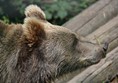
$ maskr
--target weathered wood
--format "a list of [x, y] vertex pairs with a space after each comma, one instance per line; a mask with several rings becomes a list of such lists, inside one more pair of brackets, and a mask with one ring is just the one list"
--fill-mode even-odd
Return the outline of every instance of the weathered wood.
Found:
[[103, 43], [107, 41], [109, 43], [113, 41], [114, 39], [118, 38], [118, 26], [116, 27], [114, 27], [109, 30], [99, 37], [97, 38]]
[[91, 40], [96, 40], [96, 37], [99, 41], [103, 42], [105, 41], [109, 42], [109, 47], [108, 52], [109, 52], [114, 49], [114, 48], [118, 46], [118, 16], [115, 17], [107, 23], [93, 32], [87, 36], [85, 37]]
[[115, 17], [104, 25], [99, 28], [91, 33], [92, 34], [87, 35], [86, 38], [90, 39], [95, 40], [95, 38], [100, 36], [104, 34], [106, 32], [114, 27], [117, 27], [118, 25], [118, 16]]
[[113, 0], [101, 0], [97, 2], [88, 8], [86, 9], [88, 10], [86, 10], [74, 17], [75, 18], [69, 19], [71, 20], [67, 22], [62, 26], [64, 26], [72, 30], [73, 31], [75, 31], [80, 28], [84, 25], [89, 21], [95, 17], [98, 13], [100, 10], [101, 10], [111, 2]]
[[[106, 4], [108, 5], [102, 6], [99, 4], [99, 6], [97, 5], [98, 3], [99, 2], [104, 1], [105, 4], [105, 0], [101, 0], [96, 3], [96, 8], [95, 6], [92, 10], [92, 8], [95, 4], [84, 11], [75, 17], [76, 19], [73, 18], [71, 21], [72, 22], [66, 22], [68, 23], [64, 24], [64, 26], [78, 33], [84, 36], [87, 35], [98, 28], [103, 25], [111, 19], [118, 14], [118, 2], [117, 0], [113, 0], [109, 1], [110, 2]], [[95, 11], [97, 7], [98, 6], [104, 7], [99, 10], [100, 11]], [[83, 22], [83, 20], [84, 20], [86, 19], [90, 19], [88, 20]], [[93, 11], [97, 12], [96, 14], [94, 13], [93, 12]], [[89, 16], [89, 13], [93, 13], [91, 14], [90, 15], [92, 16]], [[94, 9], [95, 7], [95, 10]], [[79, 20], [80, 19], [82, 20]]]
[[82, 35], [85, 36], [89, 34], [97, 29], [101, 26], [103, 25], [111, 19], [118, 14], [118, 0], [112, 0], [110, 4], [106, 6], [101, 10], [97, 13], [97, 14], [93, 19], [89, 20], [89, 22], [83, 25], [82, 28], [78, 29], [77, 32], [77, 33]]
[[116, 48], [112, 51], [109, 53], [108, 53], [106, 58], [100, 61], [101, 62], [88, 68], [84, 71], [78, 75], [68, 82], [69, 83], [101, 83], [105, 81], [109, 76], [112, 76], [117, 73], [115, 72], [118, 72], [118, 63], [117, 65], [118, 61], [118, 55], [117, 57], [118, 53], [118, 47]]
[[118, 16], [115, 17], [107, 23], [101, 27], [99, 28], [98, 29], [87, 36], [85, 37], [91, 40], [96, 40], [96, 37], [99, 41], [104, 42], [106, 41], [109, 42], [109, 47], [108, 52], [115, 48], [117, 45], [118, 47]]
[[118, 37], [112, 41], [109, 45], [109, 47], [108, 52], [109, 52], [114, 49], [114, 48], [118, 46]]

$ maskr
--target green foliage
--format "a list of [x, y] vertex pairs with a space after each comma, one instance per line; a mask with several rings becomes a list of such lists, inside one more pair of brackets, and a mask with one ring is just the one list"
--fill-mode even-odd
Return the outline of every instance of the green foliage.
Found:
[[6, 23], [10, 23], [10, 21], [8, 17], [4, 16], [3, 15], [2, 20]]
[[[59, 19], [57, 18], [62, 19], [64, 19], [68, 14], [68, 10], [72, 9], [71, 5], [69, 5], [71, 4], [66, 2], [68, 1], [60, 0], [56, 2], [51, 4], [52, 5], [46, 4], [44, 7], [44, 9], [47, 16], [47, 20], [48, 18], [49, 20], [53, 18], [54, 19]], [[48, 14], [49, 14], [49, 15], [48, 16]]]
[[68, 20], [72, 17], [79, 13], [80, 12], [84, 9], [86, 8], [97, 0], [0, 0], [0, 19], [3, 19], [4, 21], [9, 23], [9, 19], [12, 22], [23, 22], [21, 21], [24, 17], [24, 10], [27, 5], [32, 4], [36, 4], [41, 7], [44, 11], [47, 17], [47, 20], [51, 21], [53, 23], [59, 24], [63, 24], [64, 22]]

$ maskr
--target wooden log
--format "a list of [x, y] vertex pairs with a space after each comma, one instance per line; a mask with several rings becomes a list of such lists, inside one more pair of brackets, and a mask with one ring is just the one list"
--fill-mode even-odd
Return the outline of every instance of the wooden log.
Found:
[[118, 63], [117, 65], [118, 61], [118, 55], [117, 57], [118, 53], [118, 47], [116, 48], [112, 51], [109, 53], [108, 53], [106, 58], [100, 61], [101, 62], [88, 68], [84, 71], [78, 75], [68, 82], [66, 83], [101, 83], [105, 81], [109, 76], [112, 76], [116, 74], [117, 71], [118, 73]]
[[107, 41], [109, 43], [113, 41], [114, 39], [118, 38], [118, 26], [116, 27], [114, 27], [109, 30], [99, 37], [96, 39], [100, 39], [98, 40], [103, 43]]
[[80, 28], [84, 25], [89, 21], [95, 17], [98, 13], [100, 10], [101, 10], [111, 2], [113, 0], [101, 0], [97, 2], [88, 8], [84, 11], [73, 18], [71, 19], [62, 26], [66, 27], [68, 27], [66, 28], [73, 30], [71, 31], [75, 31]]
[[118, 46], [118, 16], [115, 17], [107, 23], [101, 27], [99, 28], [95, 31], [90, 34], [91, 35], [86, 36], [86, 38], [87, 38], [94, 41], [96, 40], [96, 38], [102, 43], [106, 41], [109, 43], [109, 47], [108, 52], [109, 52], [117, 46]]
[[114, 27], [117, 27], [118, 25], [118, 16], [115, 17], [104, 25], [94, 31], [90, 34], [85, 37], [89, 39], [95, 40], [96, 37], [100, 37], [102, 35], [106, 32]]
[[101, 26], [103, 25], [111, 19], [118, 14], [118, 0], [112, 0], [110, 3], [97, 13], [97, 14], [93, 19], [89, 20], [89, 22], [85, 24], [80, 28], [77, 30], [77, 33], [83, 35], [81, 36], [85, 36], [89, 34], [97, 29]]
[[114, 39], [111, 43], [109, 43], [108, 53], [109, 52], [114, 49], [114, 48], [118, 46], [118, 38]]

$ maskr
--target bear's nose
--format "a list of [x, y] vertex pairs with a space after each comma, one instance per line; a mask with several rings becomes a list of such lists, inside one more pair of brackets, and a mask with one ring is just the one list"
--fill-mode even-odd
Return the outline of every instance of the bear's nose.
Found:
[[105, 42], [103, 46], [103, 50], [106, 52], [107, 52], [109, 44], [107, 43], [109, 42]]

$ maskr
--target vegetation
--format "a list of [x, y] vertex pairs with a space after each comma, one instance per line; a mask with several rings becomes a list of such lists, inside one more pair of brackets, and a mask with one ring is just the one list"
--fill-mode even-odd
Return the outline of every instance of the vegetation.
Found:
[[80, 12], [84, 9], [86, 8], [97, 0], [0, 0], [0, 19], [1, 19], [8, 23], [13, 22], [18, 23], [16, 22], [21, 22], [22, 24], [22, 20], [24, 17], [24, 10], [27, 5], [32, 4], [36, 4], [42, 8], [46, 14], [48, 20], [53, 23], [60, 24], [60, 25], [62, 24]]

